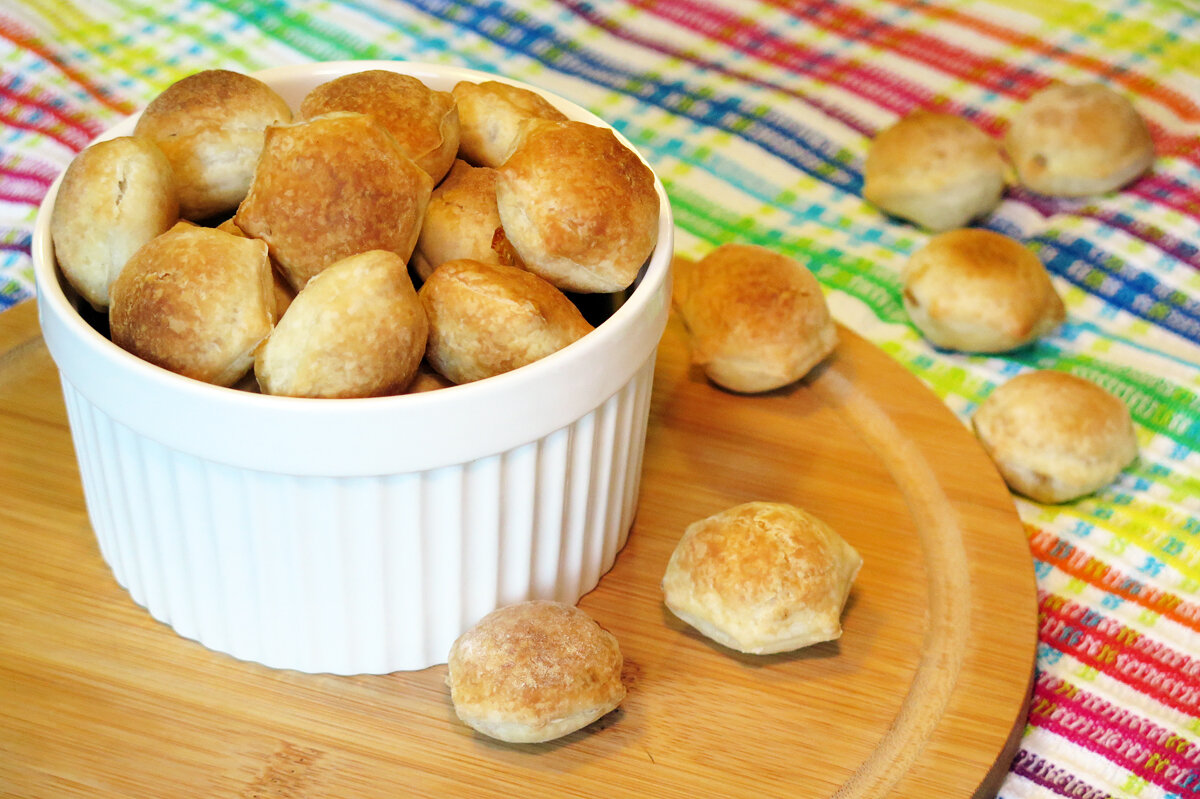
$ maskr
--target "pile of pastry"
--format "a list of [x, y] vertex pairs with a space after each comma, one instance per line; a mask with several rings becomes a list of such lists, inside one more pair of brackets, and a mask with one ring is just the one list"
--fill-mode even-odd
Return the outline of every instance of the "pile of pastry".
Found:
[[628, 290], [656, 245], [660, 207], [651, 170], [608, 129], [570, 120], [536, 92], [498, 81], [460, 82], [450, 91], [436, 91], [415, 77], [385, 70], [367, 70], [335, 78], [309, 91], [295, 112], [268, 84], [237, 72], [207, 69], [172, 84], [145, 108], [131, 135], [95, 143], [76, 156], [63, 177], [50, 222], [56, 259], [63, 276], [85, 301], [105, 315], [115, 344], [156, 365], [204, 382], [301, 397], [360, 397], [388, 395], [477, 380], [515, 369], [561, 349], [593, 329], [574, 300], [585, 295]]

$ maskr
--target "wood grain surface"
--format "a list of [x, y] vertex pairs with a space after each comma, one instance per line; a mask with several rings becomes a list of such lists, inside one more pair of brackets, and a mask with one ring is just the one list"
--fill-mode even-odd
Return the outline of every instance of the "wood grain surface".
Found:
[[[621, 641], [629, 694], [622, 707], [585, 729], [546, 745], [509, 745], [487, 740], [456, 720], [444, 683], [444, 667], [383, 676], [343, 677], [276, 671], [209, 651], [155, 621], [116, 584], [98, 551], [88, 523], [57, 378], [29, 302], [0, 315], [0, 795], [21, 797], [177, 797], [631, 796], [956, 797], [993, 795], [1022, 730], [1036, 647], [1036, 587], [1024, 533], [1008, 492], [968, 430], [922, 385], [875, 347], [843, 328], [836, 355], [802, 383], [764, 396], [739, 396], [715, 388], [687, 363], [686, 334], [673, 318], [660, 349], [637, 520], [615, 567], [580, 604]], [[861, 552], [865, 561], [844, 615], [843, 638], [785, 655], [745, 656], [711, 643], [674, 618], [662, 603], [659, 581], [672, 548], [688, 522], [752, 498], [796, 503], [830, 523]]]

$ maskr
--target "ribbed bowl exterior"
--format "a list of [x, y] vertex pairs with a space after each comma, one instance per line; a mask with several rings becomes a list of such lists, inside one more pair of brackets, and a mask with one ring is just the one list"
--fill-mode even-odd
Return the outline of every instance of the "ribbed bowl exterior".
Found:
[[345, 675], [419, 669], [444, 662], [456, 636], [498, 606], [534, 597], [576, 603], [611, 567], [633, 524], [655, 362], [653, 353], [626, 386], [576, 422], [528, 444], [467, 463], [420, 472], [370, 477], [327, 477], [260, 472], [209, 461], [165, 447], [112, 420], [63, 378], [63, 389], [88, 509], [102, 554], [120, 584], [156, 618], [211, 649], [274, 667]]

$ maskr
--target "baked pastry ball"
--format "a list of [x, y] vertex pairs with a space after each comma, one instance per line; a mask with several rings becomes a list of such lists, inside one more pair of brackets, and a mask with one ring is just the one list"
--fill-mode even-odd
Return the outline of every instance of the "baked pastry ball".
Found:
[[161, 148], [174, 169], [180, 197], [180, 213], [185, 219], [198, 220], [233, 210], [246, 194], [262, 147], [266, 126], [291, 121], [292, 113], [286, 102], [265, 83], [247, 75], [227, 70], [205, 70], [184, 78], [164, 90], [146, 107], [135, 126], [134, 134], [151, 139]]
[[903, 304], [912, 322], [931, 343], [941, 348], [978, 353], [1005, 352], [1025, 345], [1056, 328], [1065, 320], [1065, 309], [1047, 270], [1035, 254], [1021, 243], [1005, 235], [981, 229], [961, 229], [938, 234], [911, 256], [902, 268]]
[[863, 197], [889, 214], [911, 221], [931, 231], [941, 231], [963, 226], [998, 207], [1006, 185], [1007, 170], [999, 144], [967, 120], [954, 115], [920, 110], [910, 113], [879, 133], [870, 144], [865, 163]]
[[216, 385], [231, 386], [251, 369], [255, 350], [271, 331], [275, 316], [270, 270], [265, 243], [182, 221], [141, 247], [131, 258], [112, 285], [109, 312], [111, 341], [145, 360], [179, 374]]
[[761, 246], [728, 243], [717, 247], [697, 262], [676, 261], [673, 301], [689, 333], [691, 357], [714, 383], [736, 392], [755, 393], [782, 387], [800, 379], [836, 348], [837, 332], [821, 289], [814, 275], [800, 262]]
[[1129, 100], [1101, 83], [1068, 84], [1056, 83], [1034, 94], [1014, 116], [1006, 137], [1006, 147], [1020, 182], [1029, 189], [1045, 195], [1075, 197], [1102, 193], [1122, 187], [1150, 168], [1154, 158], [1154, 145], [1146, 124]]
[[448, 657], [447, 682], [456, 714], [467, 725], [489, 737], [512, 743], [535, 743], [553, 740], [582, 728], [616, 708], [627, 694], [621, 676], [623, 657], [616, 639], [582, 610], [558, 601], [532, 600], [494, 610], [454, 641]]
[[[280, 319], [289, 306], [295, 296], [296, 292], [286, 280], [272, 258], [267, 254], [272, 267], [272, 281], [275, 312], [275, 318]], [[245, 233], [238, 227], [234, 219], [230, 218], [217, 225], [215, 229], [237, 236], [245, 237]]]
[[337, 261], [305, 284], [257, 354], [253, 368], [263, 393], [287, 396], [337, 398], [382, 396], [402, 393], [413, 378], [422, 359], [429, 326], [403, 260], [391, 251], [373, 250]]
[[840, 616], [862, 562], [859, 553], [825, 523], [793, 504], [749, 501], [690, 524], [670, 557], [662, 582], [666, 605], [675, 615], [712, 640], [737, 651], [752, 654], [780, 653], [839, 638], [842, 632]]
[[561, 291], [535, 275], [520, 268], [463, 259], [442, 263], [426, 280], [418, 293], [431, 327], [425, 356], [432, 367], [457, 385], [504, 373], [536, 361], [572, 343], [593, 329], [572, 302]]
[[971, 419], [976, 435], [1010, 489], [1047, 505], [1061, 503], [1087, 495], [1109, 484], [1137, 455], [1137, 441], [1129, 410], [1123, 401], [1089, 380], [1051, 369], [1020, 374], [995, 389], [981, 404]]
[[498, 81], [469, 82], [464, 80], [451, 89], [458, 108], [460, 128], [460, 157], [477, 166], [498, 167], [505, 161], [517, 136], [519, 125], [523, 120], [534, 118], [562, 121], [568, 118], [537, 92], [521, 87]]
[[250, 189], [235, 215], [235, 223], [249, 236], [264, 240], [285, 278], [297, 291], [328, 265], [351, 255], [374, 249], [391, 250], [407, 262], [416, 242], [433, 185], [430, 176], [403, 152], [395, 140], [372, 116], [355, 113], [333, 113], [300, 122], [270, 127]]
[[527, 268], [563, 290], [579, 292], [616, 292], [630, 286], [657, 242], [659, 203], [652, 172], [633, 151], [621, 144], [611, 130], [579, 122], [532, 119], [523, 121], [511, 155], [498, 170], [497, 202], [504, 233]]
[[433, 90], [416, 77], [385, 70], [366, 70], [336, 78], [314, 88], [302, 101], [299, 111], [302, 117], [311, 118], [332, 112], [354, 112], [370, 114], [395, 138], [402, 151], [428, 173], [435, 184], [443, 178], [451, 167], [459, 147], [459, 119], [455, 99], [451, 93]]
[[129, 259], [138, 248], [176, 223], [179, 217], [179, 201], [171, 166], [160, 149], [148, 139], [136, 137], [121, 137], [91, 144], [71, 161], [62, 178], [52, 213], [50, 225], [56, 260], [65, 279], [96, 310], [103, 311], [109, 306], [109, 287]]
[[411, 262], [418, 276], [424, 281], [439, 264], [450, 260], [469, 259], [489, 263], [520, 265], [511, 248], [505, 247], [496, 200], [497, 170], [484, 167], [474, 167], [462, 160], [457, 160], [445, 178], [432, 192]]

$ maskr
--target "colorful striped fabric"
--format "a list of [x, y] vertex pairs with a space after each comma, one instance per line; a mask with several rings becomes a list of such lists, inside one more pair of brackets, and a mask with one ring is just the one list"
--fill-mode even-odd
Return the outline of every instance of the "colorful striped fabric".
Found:
[[[805, 260], [825, 287], [835, 316], [889, 353], [934, 390], [964, 421], [995, 386], [1023, 370], [1051, 367], [1091, 378], [1121, 396], [1133, 410], [1141, 456], [1114, 484], [1092, 497], [1052, 508], [1017, 498], [1039, 577], [1041, 634], [1036, 685], [1024, 739], [1000, 794], [1009, 799], [1038, 796], [1200, 798], [1200, 7], [1186, 0], [818, 0], [814, 2], [715, 0], [348, 0], [165, 0], [153, 4], [131, 0], [6, 0], [0, 23], [0, 309], [31, 297], [30, 237], [37, 204], [58, 173], [90, 138], [185, 74], [210, 66], [246, 71], [303, 61], [380, 58], [437, 62], [508, 74], [569, 96], [619, 127], [655, 165], [673, 199], [680, 254], [695, 257], [728, 240], [760, 243]], [[1048, 199], [1016, 188], [982, 225], [1027, 241], [1049, 268], [1069, 310], [1069, 322], [1034, 346], [1003, 357], [967, 356], [934, 350], [908, 322], [900, 299], [899, 265], [928, 237], [911, 226], [886, 218], [861, 199], [864, 155], [874, 133], [916, 107], [952, 111], [998, 137], [1027, 96], [1053, 81], [1103, 80], [1132, 98], [1150, 125], [1159, 156], [1151, 172], [1121, 192], [1079, 200]]]

